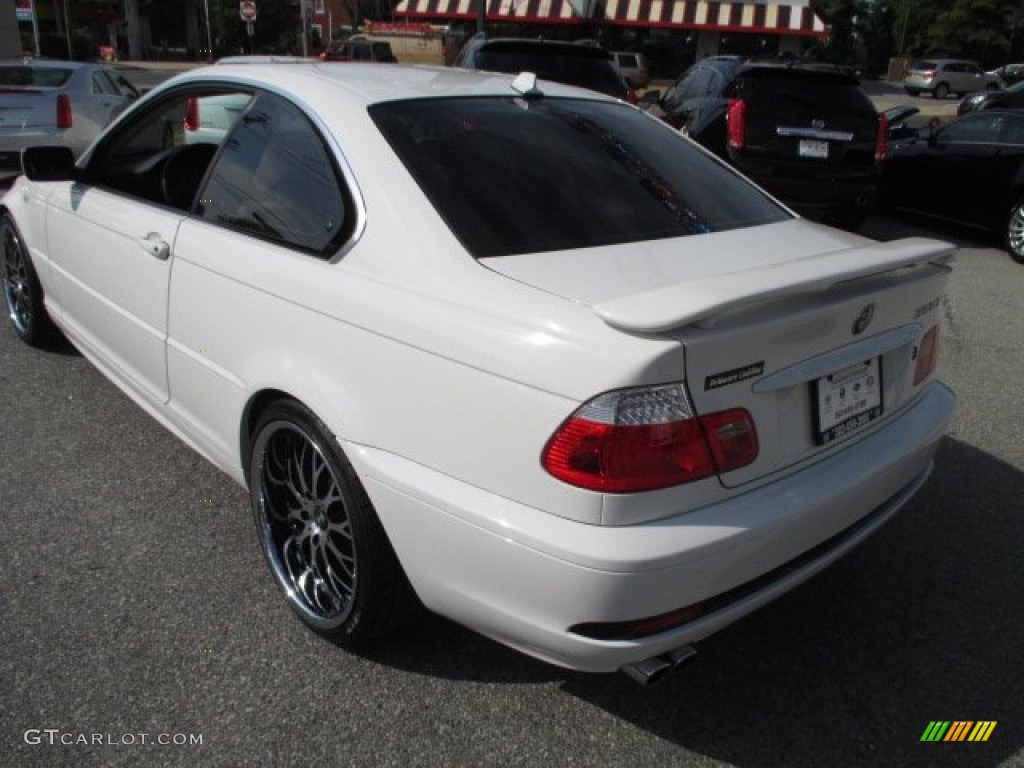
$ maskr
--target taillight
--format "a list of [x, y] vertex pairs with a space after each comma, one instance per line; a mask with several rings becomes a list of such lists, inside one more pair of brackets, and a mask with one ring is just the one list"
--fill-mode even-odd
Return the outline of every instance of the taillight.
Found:
[[542, 465], [553, 476], [569, 484], [595, 491], [617, 493], [648, 491], [694, 481], [744, 466], [754, 461], [758, 452], [756, 432], [748, 411], [736, 409], [696, 418], [682, 385], [674, 384], [615, 391], [603, 394], [585, 403], [563, 423], [548, 442], [542, 454]]
[[879, 114], [878, 121], [875, 155], [875, 162], [878, 163], [882, 162], [886, 159], [888, 151], [888, 120], [885, 114]]
[[915, 349], [916, 361], [913, 380], [913, 386], [917, 385], [927, 378], [936, 369], [939, 351], [939, 326], [936, 325], [926, 332]]
[[70, 98], [67, 94], [58, 94], [56, 105], [56, 123], [58, 129], [67, 129], [72, 127], [73, 121], [73, 117]]
[[628, 88], [626, 94], [626, 101], [630, 104], [635, 106], [639, 104], [639, 98], [637, 92], [634, 88]]
[[730, 99], [728, 103], [726, 119], [727, 125], [727, 139], [729, 148], [739, 150], [744, 148], [745, 144], [746, 118], [746, 105], [744, 101], [740, 99]]
[[185, 101], [185, 105], [184, 130], [192, 132], [197, 131], [199, 127], [199, 105], [198, 98], [194, 97], [187, 97]]

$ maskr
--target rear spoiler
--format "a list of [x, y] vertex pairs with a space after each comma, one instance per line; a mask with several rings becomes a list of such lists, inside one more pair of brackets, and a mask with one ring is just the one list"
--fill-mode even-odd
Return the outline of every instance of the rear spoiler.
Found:
[[955, 246], [945, 242], [915, 237], [816, 255], [785, 263], [693, 280], [597, 304], [593, 309], [608, 325], [629, 332], [656, 333], [691, 324], [712, 327], [716, 316], [743, 306], [803, 294], [822, 292], [839, 283], [927, 263], [945, 265], [954, 258]]

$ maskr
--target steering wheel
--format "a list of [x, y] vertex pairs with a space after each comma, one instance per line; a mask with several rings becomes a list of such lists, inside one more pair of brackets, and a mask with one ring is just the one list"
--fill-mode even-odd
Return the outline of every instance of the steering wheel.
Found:
[[181, 146], [172, 151], [164, 162], [161, 174], [161, 190], [165, 201], [173, 207], [184, 210], [190, 209], [206, 170], [217, 151], [218, 145], [210, 143], [201, 143]]

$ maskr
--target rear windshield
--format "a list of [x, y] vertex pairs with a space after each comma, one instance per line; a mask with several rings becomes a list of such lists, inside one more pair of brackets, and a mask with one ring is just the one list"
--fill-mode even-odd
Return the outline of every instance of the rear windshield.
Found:
[[670, 129], [626, 105], [585, 100], [544, 98], [532, 101], [499, 97], [392, 101], [369, 108], [373, 120], [456, 237], [476, 258], [589, 247], [694, 235], [758, 225], [788, 219], [789, 215], [753, 186]]
[[751, 114], [756, 115], [760, 106], [778, 118], [798, 119], [805, 121], [816, 119], [858, 116], [876, 120], [877, 111], [860, 87], [856, 80], [842, 75], [810, 71], [753, 70], [742, 74], [738, 80], [736, 96], [745, 100], [753, 108]]
[[512, 46], [485, 46], [478, 51], [475, 58], [476, 68], [483, 70], [515, 74], [525, 71], [534, 72], [539, 78], [585, 88], [621, 98], [626, 96], [625, 85], [607, 55], [594, 49], [566, 50], [555, 48], [542, 49], [535, 46], [518, 47]]
[[918, 71], [923, 70], [932, 70], [937, 68], [937, 63], [933, 61], [922, 60], [924, 61], [919, 61], [911, 65], [910, 70]]
[[64, 85], [70, 77], [74, 70], [70, 68], [50, 67], [34, 67], [27, 65], [0, 66], [0, 86], [7, 87], [15, 86], [40, 87], [59, 87]]

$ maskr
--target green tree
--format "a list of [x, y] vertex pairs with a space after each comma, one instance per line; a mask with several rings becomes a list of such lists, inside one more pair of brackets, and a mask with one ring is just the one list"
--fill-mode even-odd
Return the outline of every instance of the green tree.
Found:
[[928, 24], [923, 28], [916, 42], [919, 54], [942, 54], [980, 61], [986, 66], [1004, 63], [1014, 52], [1015, 38], [1019, 35], [1024, 16], [1020, 7], [1014, 0], [948, 0], [943, 4], [939, 5]]

